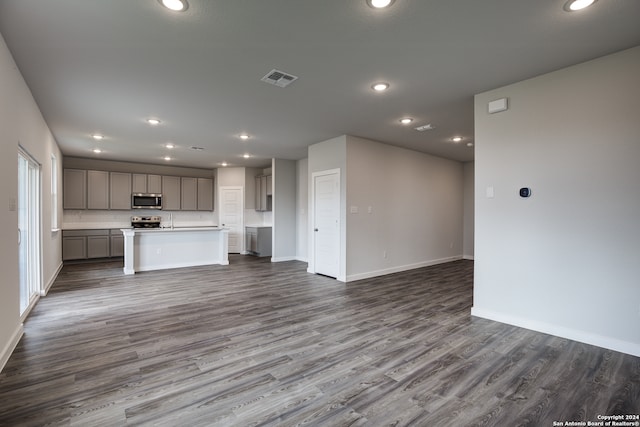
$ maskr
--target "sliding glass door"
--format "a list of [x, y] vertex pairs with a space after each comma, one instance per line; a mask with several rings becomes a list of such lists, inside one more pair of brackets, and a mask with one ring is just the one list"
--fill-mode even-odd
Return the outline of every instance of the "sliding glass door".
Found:
[[20, 314], [23, 315], [40, 292], [41, 288], [40, 209], [40, 165], [31, 158], [26, 152], [19, 150], [18, 157], [18, 232], [19, 266], [20, 304]]

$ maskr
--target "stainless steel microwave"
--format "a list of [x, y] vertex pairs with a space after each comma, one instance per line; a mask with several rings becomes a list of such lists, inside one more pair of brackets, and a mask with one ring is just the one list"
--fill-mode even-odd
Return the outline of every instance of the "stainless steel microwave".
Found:
[[133, 193], [132, 196], [131, 209], [162, 209], [162, 194]]

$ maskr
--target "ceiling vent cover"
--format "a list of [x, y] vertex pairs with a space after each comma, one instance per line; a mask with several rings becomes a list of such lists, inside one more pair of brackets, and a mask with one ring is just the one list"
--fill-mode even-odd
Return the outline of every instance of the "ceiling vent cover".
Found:
[[429, 124], [421, 126], [415, 128], [416, 131], [422, 132], [432, 130], [436, 128], [433, 125]]
[[261, 81], [275, 85], [283, 88], [287, 86], [299, 78], [298, 77], [275, 69], [274, 69], [271, 71], [261, 79]]

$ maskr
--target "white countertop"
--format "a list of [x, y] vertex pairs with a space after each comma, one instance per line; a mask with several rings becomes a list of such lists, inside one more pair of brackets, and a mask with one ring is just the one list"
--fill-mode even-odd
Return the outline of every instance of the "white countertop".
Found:
[[173, 232], [196, 231], [218, 231], [227, 230], [226, 228], [214, 226], [184, 226], [186, 227], [162, 228], [123, 228], [123, 230], [133, 231], [135, 233], [152, 233]]
[[244, 226], [246, 227], [253, 228], [272, 228], [272, 225], [264, 225], [262, 224], [258, 225], [252, 224], [248, 224]]

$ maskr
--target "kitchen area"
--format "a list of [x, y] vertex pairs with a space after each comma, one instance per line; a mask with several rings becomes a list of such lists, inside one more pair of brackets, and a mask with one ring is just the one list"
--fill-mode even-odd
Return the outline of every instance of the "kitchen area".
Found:
[[[123, 259], [123, 270], [125, 274], [151, 270], [213, 264], [228, 265], [228, 253], [234, 253], [264, 257], [272, 255], [272, 223], [273, 185], [271, 168], [236, 168], [200, 169], [69, 157], [64, 159], [63, 186], [62, 255], [65, 262], [85, 262], [93, 260]], [[234, 225], [229, 220], [231, 213], [225, 211], [228, 205], [217, 200], [218, 193], [230, 185], [241, 190], [240, 221]]]

